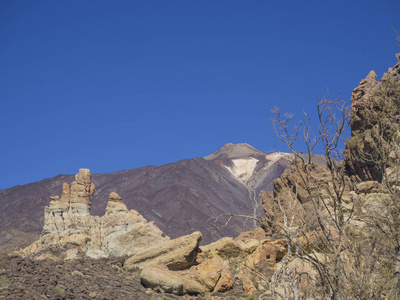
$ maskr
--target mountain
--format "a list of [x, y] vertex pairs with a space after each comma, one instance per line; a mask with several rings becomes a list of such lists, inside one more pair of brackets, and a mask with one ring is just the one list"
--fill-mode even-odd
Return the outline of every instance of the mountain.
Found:
[[[203, 243], [208, 243], [225, 236], [237, 236], [244, 228], [244, 218], [233, 218], [226, 227], [220, 229], [216, 232], [212, 229], [214, 222], [210, 218], [226, 213], [241, 215], [257, 214], [263, 215], [261, 204], [261, 190], [272, 191], [274, 179], [278, 178], [290, 165], [291, 155], [283, 153], [266, 154], [247, 144], [227, 144], [220, 149], [203, 158], [187, 159], [161, 166], [151, 166], [105, 174], [94, 174], [92, 179], [96, 189], [92, 198], [91, 213], [100, 216], [104, 214], [110, 192], [117, 192], [129, 209], [135, 209], [149, 221], [153, 221], [164, 232], [172, 238], [188, 234], [199, 229], [203, 234]], [[44, 224], [44, 207], [48, 205], [50, 196], [59, 195], [64, 182], [71, 183], [74, 179], [74, 175], [59, 175], [51, 178], [28, 184], [0, 190], [0, 229], [11, 228], [26, 232], [39, 234]], [[315, 156], [315, 160], [322, 161], [320, 156]], [[251, 221], [248, 226], [255, 226]], [[226, 218], [220, 220], [223, 224]]]

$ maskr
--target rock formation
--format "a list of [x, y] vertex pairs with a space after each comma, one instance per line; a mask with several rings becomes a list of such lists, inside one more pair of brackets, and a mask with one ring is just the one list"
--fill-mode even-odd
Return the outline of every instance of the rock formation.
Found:
[[63, 184], [61, 197], [56, 196], [52, 197], [49, 206], [45, 208], [45, 222], [40, 239], [16, 253], [22, 256], [41, 260], [50, 258], [56, 261], [82, 259], [85, 255], [92, 258], [106, 258], [121, 257], [124, 270], [136, 273], [143, 286], [159, 292], [166, 292], [179, 295], [188, 294], [203, 294], [209, 292], [225, 292], [233, 288], [235, 279], [249, 295], [266, 284], [254, 277], [247, 269], [262, 265], [270, 272], [274, 270], [277, 261], [285, 254], [286, 248], [267, 239], [264, 231], [260, 228], [241, 234], [236, 240], [227, 237], [200, 248], [202, 233], [196, 232], [171, 240], [151, 222], [147, 222], [137, 211], [127, 209], [120, 196], [114, 192], [110, 193], [105, 214], [101, 217], [90, 215], [91, 198], [95, 188], [91, 181], [91, 172], [87, 169], [80, 169], [71, 186]]
[[[347, 168], [352, 175], [356, 175], [360, 180], [382, 180], [382, 170], [377, 162], [382, 160], [382, 149], [377, 149], [378, 140], [383, 128], [386, 132], [390, 124], [384, 124], [384, 129], [380, 123], [386, 119], [388, 123], [393, 122], [393, 118], [397, 119], [400, 114], [399, 108], [400, 98], [400, 55], [396, 54], [397, 62], [393, 68], [389, 68], [387, 73], [384, 74], [378, 83], [375, 79], [376, 75], [374, 71], [370, 71], [367, 77], [361, 81], [359, 86], [355, 88], [352, 94], [351, 99], [352, 104], [350, 113], [351, 121], [351, 136], [349, 140], [346, 144], [345, 152]], [[390, 135], [384, 132], [382, 136], [384, 140]], [[388, 146], [390, 149], [390, 142], [388, 141]]]
[[233, 288], [235, 280], [239, 286], [238, 288], [248, 294], [252, 294], [257, 290], [266, 288], [266, 282], [261, 278], [253, 273], [252, 269], [262, 267], [262, 273], [273, 273], [277, 266], [277, 262], [285, 255], [286, 249], [282, 241], [268, 241], [263, 230], [259, 228], [243, 234], [236, 239], [226, 237], [206, 246], [198, 247], [202, 235], [198, 232], [169, 241], [164, 242], [159, 245], [151, 247], [133, 255], [125, 261], [124, 267], [130, 270], [138, 270], [142, 284], [159, 292], [173, 293], [178, 295], [189, 294], [204, 294], [208, 292], [225, 292]]
[[69, 247], [69, 251], [64, 253], [66, 257], [71, 258], [80, 251], [93, 258], [122, 256], [169, 239], [153, 222], [147, 222], [136, 210], [129, 210], [115, 191], [110, 194], [105, 214], [101, 217], [90, 215], [91, 196], [93, 195], [95, 187], [91, 181], [91, 172], [87, 169], [80, 169], [70, 188], [67, 183], [63, 183], [61, 198], [57, 196], [52, 197], [49, 206], [45, 208], [45, 222], [40, 239], [19, 253], [26, 255], [34, 254], [46, 257], [45, 249], [51, 246]]
[[227, 267], [221, 258], [216, 255], [210, 255], [206, 257], [200, 253], [203, 251], [198, 247], [201, 237], [201, 232], [194, 232], [193, 234], [185, 236], [151, 247], [133, 255], [125, 261], [124, 267], [132, 270], [139, 269], [141, 281], [145, 287], [149, 287], [157, 291], [173, 293], [178, 295], [189, 294], [200, 294], [213, 291], [222, 292], [231, 288], [233, 284], [231, 274]]

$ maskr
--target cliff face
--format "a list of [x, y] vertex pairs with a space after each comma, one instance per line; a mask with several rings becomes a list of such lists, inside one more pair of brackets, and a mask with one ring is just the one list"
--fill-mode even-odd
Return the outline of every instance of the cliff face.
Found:
[[[382, 171], [378, 163], [383, 160], [383, 151], [390, 151], [390, 144], [389, 137], [394, 133], [390, 131], [391, 123], [398, 123], [400, 112], [400, 53], [396, 55], [397, 59], [397, 63], [393, 68], [389, 68], [388, 72], [384, 74], [378, 83], [375, 79], [376, 75], [374, 71], [370, 71], [367, 77], [361, 81], [359, 86], [353, 92], [351, 98], [352, 105], [350, 113], [351, 121], [351, 136], [346, 145], [345, 151], [346, 163], [347, 168], [350, 174], [358, 176], [362, 180], [382, 180]], [[382, 149], [382, 138], [384, 143]]]
[[24, 254], [36, 254], [52, 246], [64, 247], [70, 250], [64, 254], [71, 258], [80, 251], [85, 253], [90, 257], [96, 258], [100, 257], [121, 256], [154, 244], [161, 241], [170, 239], [152, 222], [147, 222], [136, 210], [129, 210], [115, 191], [110, 194], [105, 214], [101, 217], [90, 215], [91, 197], [94, 193], [95, 187], [91, 180], [90, 169], [80, 169], [70, 187], [67, 183], [63, 184], [61, 198], [57, 196], [52, 197], [49, 206], [45, 208], [45, 220], [43, 229], [40, 239], [19, 253]]

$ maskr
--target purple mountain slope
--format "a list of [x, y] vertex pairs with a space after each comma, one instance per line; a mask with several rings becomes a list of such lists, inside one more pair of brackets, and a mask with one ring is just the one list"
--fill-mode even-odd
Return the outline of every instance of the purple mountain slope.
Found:
[[[93, 181], [97, 189], [92, 198], [91, 214], [103, 216], [110, 191], [117, 192], [122, 198], [127, 207], [135, 209], [148, 220], [153, 220], [160, 229], [173, 238], [199, 230], [203, 233], [203, 244], [211, 242], [225, 236], [235, 236], [244, 230], [243, 219], [234, 219], [227, 226], [214, 233], [212, 227], [214, 222], [206, 220], [226, 212], [235, 214], [248, 215], [254, 213], [262, 215], [260, 194], [261, 190], [272, 191], [272, 183], [290, 164], [290, 155], [282, 153], [265, 154], [246, 144], [228, 144], [204, 158], [188, 159], [157, 167], [153, 166], [104, 174], [93, 174]], [[75, 177], [71, 175], [58, 175], [58, 176], [29, 184], [0, 190], [0, 228], [13, 228], [26, 232], [40, 233], [44, 220], [44, 207], [49, 204], [49, 196], [60, 195], [63, 182], [71, 183]], [[317, 162], [323, 162], [320, 156], [314, 156]]]

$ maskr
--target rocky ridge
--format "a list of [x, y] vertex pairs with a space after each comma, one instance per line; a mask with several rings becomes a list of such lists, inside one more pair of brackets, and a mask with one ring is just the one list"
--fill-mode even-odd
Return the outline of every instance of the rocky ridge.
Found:
[[[379, 82], [374, 79], [378, 76], [372, 69], [365, 79], [361, 80], [360, 85], [352, 91], [350, 116], [351, 136], [346, 144], [345, 151], [345, 160], [349, 173], [356, 176], [363, 181], [368, 180], [382, 181], [382, 172], [379, 166], [376, 162], [382, 159], [380, 152], [382, 151], [376, 148], [377, 142], [377, 134], [379, 130], [378, 118], [384, 121], [385, 115], [389, 112], [394, 118], [398, 118], [400, 114], [398, 103], [391, 103], [395, 97], [391, 99], [390, 95], [395, 89], [400, 90], [400, 54], [397, 54], [397, 63], [384, 74]], [[376, 100], [384, 97], [384, 100]]]

